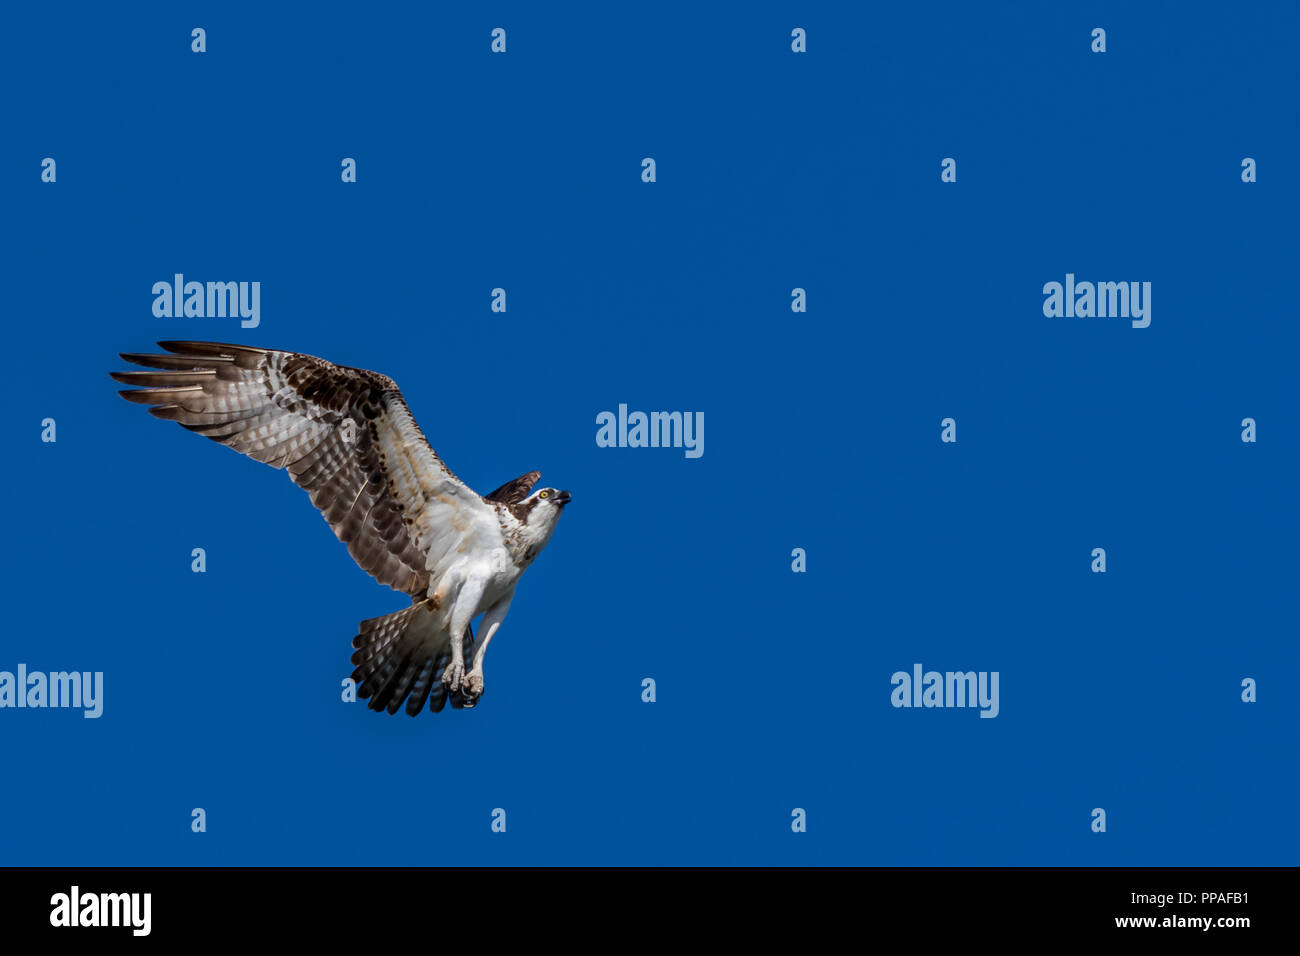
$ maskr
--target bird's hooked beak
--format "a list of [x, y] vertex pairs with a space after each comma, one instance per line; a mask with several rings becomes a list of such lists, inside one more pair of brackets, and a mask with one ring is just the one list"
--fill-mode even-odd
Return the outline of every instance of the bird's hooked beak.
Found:
[[554, 500], [561, 506], [567, 505], [572, 500], [572, 496], [568, 490], [561, 490], [557, 492]]

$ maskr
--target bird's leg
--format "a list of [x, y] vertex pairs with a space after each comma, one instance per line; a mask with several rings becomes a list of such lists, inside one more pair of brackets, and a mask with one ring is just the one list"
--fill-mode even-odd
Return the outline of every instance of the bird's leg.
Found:
[[458, 638], [451, 638], [452, 650], [452, 661], [445, 667], [441, 681], [447, 688], [449, 692], [455, 692], [460, 689], [464, 675], [464, 658], [461, 646], [462, 641]]
[[452, 660], [445, 668], [441, 682], [453, 693], [461, 689], [465, 673], [464, 663], [463, 636], [475, 613], [484, 590], [483, 582], [466, 581], [456, 598], [456, 603], [451, 614], [449, 629]]
[[482, 695], [485, 686], [483, 663], [487, 648], [507, 614], [513, 595], [513, 591], [485, 612], [479, 631], [480, 641], [474, 655], [472, 666], [464, 679], [464, 692], [469, 699], [475, 702]]

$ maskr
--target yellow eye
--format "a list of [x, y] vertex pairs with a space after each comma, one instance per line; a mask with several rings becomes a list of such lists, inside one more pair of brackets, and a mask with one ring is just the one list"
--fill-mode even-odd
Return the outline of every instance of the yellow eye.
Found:
[[543, 491], [539, 493], [539, 498], [546, 499], [549, 495], [549, 491]]

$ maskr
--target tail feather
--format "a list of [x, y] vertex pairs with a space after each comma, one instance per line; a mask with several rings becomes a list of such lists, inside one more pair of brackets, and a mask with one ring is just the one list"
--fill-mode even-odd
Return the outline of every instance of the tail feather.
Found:
[[378, 687], [371, 698], [369, 706], [376, 710], [387, 709], [391, 715], [402, 702], [409, 691], [410, 679], [414, 677], [416, 668], [411, 661], [418, 649], [418, 640], [404, 634], [384, 662], [377, 679]]
[[383, 617], [361, 621], [360, 632], [352, 641], [352, 645], [356, 650], [351, 659], [358, 667], [353, 676], [354, 681], [366, 678], [366, 692], [360, 696], [368, 697], [376, 689], [372, 680], [384, 662], [394, 643], [411, 623], [416, 610], [414, 606]]
[[447, 655], [446, 661], [437, 664], [435, 668], [435, 681], [430, 694], [429, 708], [432, 712], [439, 713], [444, 709], [448, 695], [446, 687], [441, 682], [441, 671], [450, 660], [450, 655]]
[[[388, 709], [390, 713], [395, 712], [409, 692], [411, 682], [420, 671], [436, 660], [440, 653], [439, 637], [432, 615], [420, 605], [413, 605], [398, 612], [361, 622], [359, 634], [353, 639], [352, 663], [356, 666], [351, 678], [358, 683], [357, 696], [361, 699], [368, 699], [370, 708], [377, 711]], [[440, 643], [445, 646], [446, 640], [444, 636]]]
[[411, 646], [411, 642], [403, 641], [397, 652], [404, 655], [401, 661], [373, 701], [376, 709], [386, 708], [391, 716], [406, 702], [414, 681], [427, 660], [416, 661], [416, 648]]
[[407, 714], [414, 717], [422, 710], [429, 697], [433, 684], [433, 676], [436, 662], [431, 658], [427, 658], [421, 666], [418, 673], [406, 705]]
[[[414, 717], [428, 704], [432, 712], [441, 712], [450, 697], [440, 680], [451, 659], [451, 646], [446, 634], [436, 629], [434, 615], [421, 605], [416, 604], [395, 613], [361, 622], [360, 633], [351, 641], [355, 650], [351, 659], [356, 666], [351, 678], [357, 683], [357, 697], [368, 700], [369, 709], [395, 714], [405, 702], [406, 713]], [[466, 660], [470, 659], [473, 637], [471, 629], [467, 627], [463, 640]], [[463, 696], [459, 693], [450, 695], [453, 708], [464, 706]]]

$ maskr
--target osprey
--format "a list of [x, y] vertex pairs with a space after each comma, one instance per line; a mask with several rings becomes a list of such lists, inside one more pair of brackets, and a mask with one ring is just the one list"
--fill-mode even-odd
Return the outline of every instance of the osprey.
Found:
[[[533, 491], [541, 472], [526, 473], [483, 497], [475, 493], [445, 466], [415, 422], [395, 382], [379, 373], [334, 364], [306, 354], [208, 342], [158, 342], [168, 355], [122, 354], [124, 360], [151, 370], [111, 373], [116, 382], [139, 387], [119, 392], [128, 401], [149, 405], [152, 416], [173, 421], [287, 473], [304, 490], [360, 566], [384, 585], [412, 596], [411, 607], [360, 623], [352, 657], [358, 697], [369, 699], [369, 708], [394, 714], [405, 700], [407, 714], [417, 715], [428, 700], [431, 711], [476, 706], [484, 691], [483, 659], [509, 608], [518, 579], [546, 545], [571, 494], [548, 487]], [[471, 620], [483, 614], [476, 648]]]

